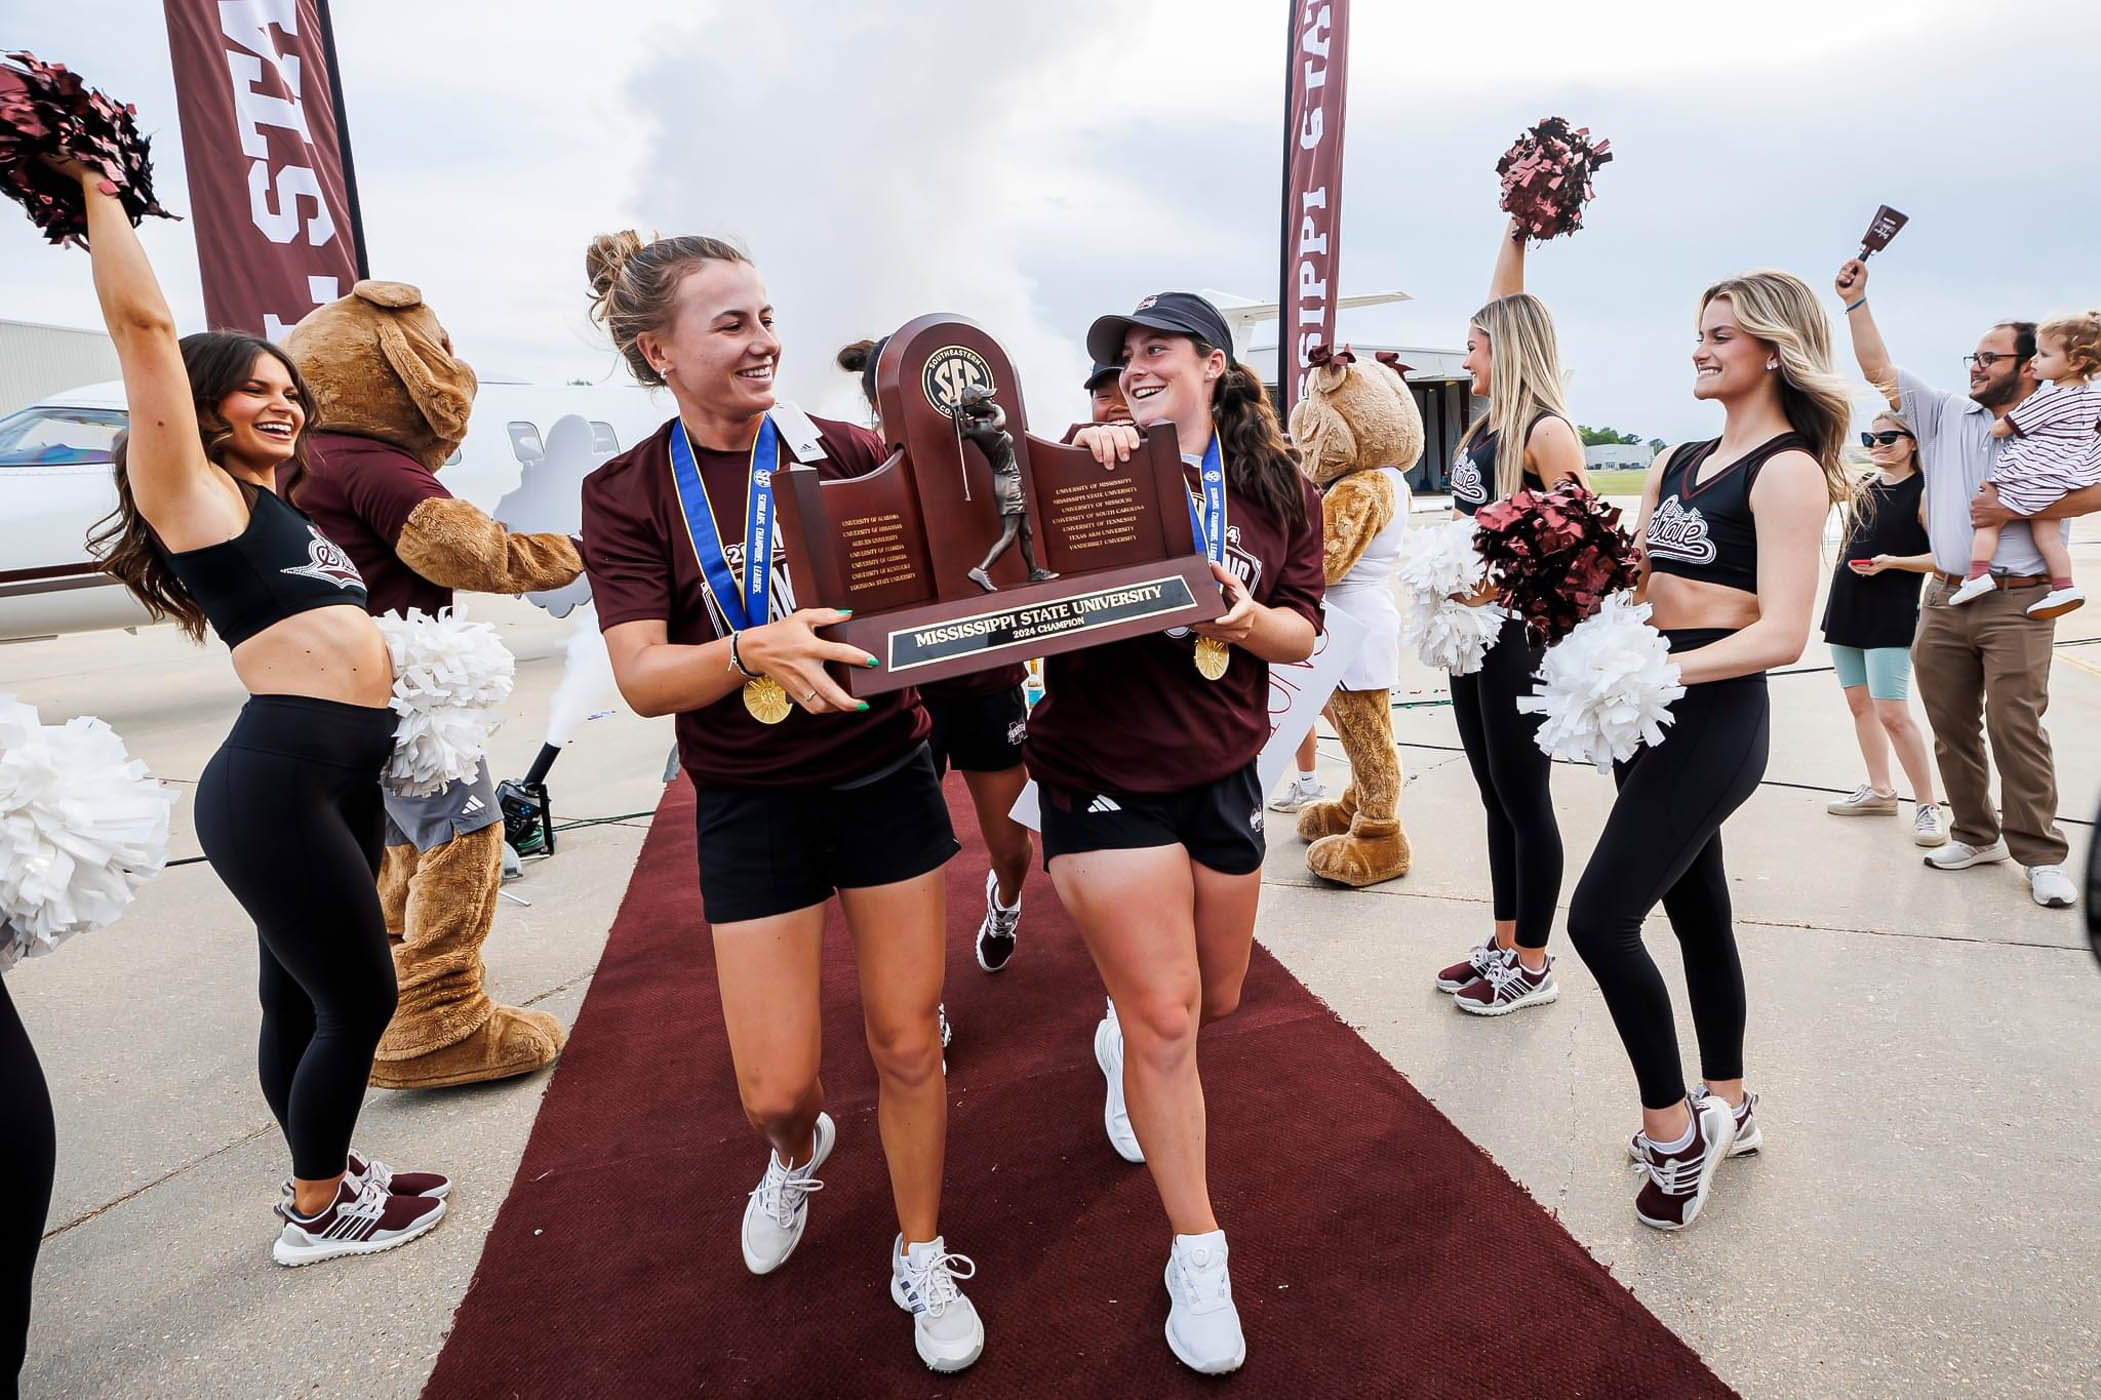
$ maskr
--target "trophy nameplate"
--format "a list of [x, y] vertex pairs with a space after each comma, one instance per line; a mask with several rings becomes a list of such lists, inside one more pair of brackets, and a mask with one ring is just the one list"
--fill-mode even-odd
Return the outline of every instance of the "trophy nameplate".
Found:
[[822, 632], [875, 655], [879, 668], [832, 668], [851, 695], [867, 696], [1211, 619], [1224, 610], [1219, 589], [1193, 536], [1183, 465], [1172, 425], [1155, 425], [1129, 461], [1105, 470], [1087, 451], [1028, 434], [1021, 386], [1004, 351], [983, 329], [963, 318], [933, 314], [910, 322], [889, 339], [876, 366], [877, 399], [890, 458], [876, 471], [854, 478], [824, 479], [811, 467], [787, 467], [774, 476], [778, 515], [799, 605], [851, 609], [853, 617]]

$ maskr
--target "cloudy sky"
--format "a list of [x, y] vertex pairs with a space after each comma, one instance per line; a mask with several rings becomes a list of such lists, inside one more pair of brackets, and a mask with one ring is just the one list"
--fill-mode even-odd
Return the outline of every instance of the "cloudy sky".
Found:
[[[1174, 0], [1005, 5], [973, 0], [633, 0], [598, 8], [561, 0], [336, 0], [335, 20], [373, 274], [418, 283], [477, 365], [547, 380], [606, 378], [618, 363], [586, 318], [581, 252], [593, 233], [617, 228], [726, 234], [751, 250], [781, 311], [786, 392], [817, 410], [848, 411], [853, 391], [830, 362], [837, 345], [936, 309], [971, 315], [1005, 342], [1023, 374], [1038, 427], [1077, 413], [1086, 322], [1158, 289], [1209, 287], [1275, 297], [1285, 0]], [[1750, 265], [1784, 266], [1824, 290], [1879, 202], [1905, 209], [1913, 223], [1874, 268], [1877, 311], [1901, 361], [1952, 384], [1978, 331], [1996, 318], [2101, 305], [2101, 218], [2092, 101], [2101, 17], [2083, 2], [1780, 0], [1727, 8], [1629, 0], [1471, 5], [1362, 0], [1354, 8], [1341, 248], [1342, 291], [1409, 291], [1411, 304], [1344, 315], [1342, 339], [1455, 346], [1483, 293], [1499, 230], [1494, 160], [1522, 127], [1551, 112], [1588, 125], [1615, 148], [1583, 232], [1534, 251], [1531, 285], [1556, 311], [1577, 417], [1676, 440], [1718, 431], [1718, 418], [1690, 400], [1690, 317], [1705, 283]], [[161, 7], [152, 0], [0, 0], [0, 46], [28, 48], [134, 104], [158, 143], [164, 202], [188, 207]], [[96, 317], [84, 256], [47, 249], [24, 219], [0, 219], [0, 317], [88, 326]], [[184, 326], [203, 325], [190, 224], [153, 222], [146, 241]]]

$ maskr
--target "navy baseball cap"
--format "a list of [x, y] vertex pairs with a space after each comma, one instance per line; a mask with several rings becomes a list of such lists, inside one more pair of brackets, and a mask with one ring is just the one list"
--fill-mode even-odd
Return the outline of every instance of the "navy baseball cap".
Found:
[[1120, 377], [1121, 367], [1113, 363], [1095, 362], [1083, 385], [1083, 390], [1091, 394], [1104, 380]]
[[1085, 344], [1094, 360], [1105, 366], [1120, 365], [1126, 336], [1133, 326], [1195, 336], [1225, 352], [1229, 363], [1234, 362], [1231, 331], [1217, 308], [1199, 294], [1167, 291], [1144, 298], [1129, 316], [1104, 316], [1092, 323]]

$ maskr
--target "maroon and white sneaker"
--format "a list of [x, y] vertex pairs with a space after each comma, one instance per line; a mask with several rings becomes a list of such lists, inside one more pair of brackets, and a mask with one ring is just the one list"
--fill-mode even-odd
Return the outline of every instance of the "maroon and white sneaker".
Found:
[[448, 1177], [438, 1173], [399, 1171], [380, 1161], [361, 1156], [353, 1147], [347, 1155], [346, 1166], [349, 1175], [376, 1180], [382, 1190], [390, 1194], [429, 1199], [443, 1199], [448, 1196], [452, 1185]]
[[1485, 943], [1471, 950], [1465, 960], [1442, 970], [1437, 974], [1436, 985], [1440, 991], [1455, 993], [1485, 977], [1489, 967], [1498, 964], [1510, 956], [1497, 942], [1492, 932]]
[[[1733, 1158], [1757, 1154], [1762, 1146], [1762, 1137], [1754, 1116], [1757, 1099], [1755, 1092], [1745, 1089], [1743, 1101], [1731, 1111], [1737, 1127], [1736, 1136], [1727, 1156]], [[1638, 1131], [1629, 1140], [1629, 1158], [1635, 1162], [1640, 1162], [1642, 1134]], [[1710, 1092], [1704, 1084], [1695, 1089], [1692, 1096], [1695, 1101], [1710, 1097]]]
[[1558, 987], [1553, 978], [1551, 956], [1537, 972], [1525, 967], [1513, 952], [1491, 964], [1481, 978], [1454, 993], [1454, 1002], [1460, 1010], [1482, 1016], [1500, 1016], [1528, 1006], [1547, 1004], [1558, 999]]
[[1673, 1231], [1687, 1227], [1697, 1218], [1711, 1189], [1716, 1170], [1735, 1141], [1735, 1121], [1728, 1104], [1717, 1096], [1686, 1100], [1693, 1116], [1691, 1141], [1679, 1150], [1666, 1152], [1645, 1135], [1640, 1138], [1637, 1165], [1644, 1179], [1635, 1200], [1635, 1212], [1641, 1223], [1660, 1230]]
[[443, 1200], [389, 1194], [371, 1180], [346, 1174], [339, 1185], [337, 1199], [315, 1217], [302, 1216], [288, 1199], [275, 1208], [286, 1224], [272, 1247], [272, 1258], [280, 1265], [295, 1267], [347, 1255], [372, 1254], [400, 1246], [430, 1231], [443, 1217], [447, 1208]]

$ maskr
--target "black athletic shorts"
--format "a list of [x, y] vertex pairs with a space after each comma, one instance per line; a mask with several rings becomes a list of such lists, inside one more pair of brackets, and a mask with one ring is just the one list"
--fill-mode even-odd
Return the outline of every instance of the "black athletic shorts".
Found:
[[704, 916], [712, 925], [764, 918], [823, 903], [837, 890], [879, 886], [910, 879], [940, 867], [960, 850], [929, 752], [919, 744], [904, 761], [843, 786], [752, 789], [696, 786], [697, 847]]
[[988, 694], [945, 697], [922, 694], [922, 702], [931, 719], [930, 746], [937, 774], [945, 774], [950, 767], [963, 772], [1002, 772], [1021, 765], [1028, 710], [1021, 686]]
[[1106, 849], [1131, 849], [1180, 844], [1195, 861], [1224, 874], [1241, 875], [1260, 869], [1265, 851], [1263, 795], [1253, 764], [1208, 784], [1164, 794], [1085, 793], [1039, 785], [1041, 840], [1045, 869], [1054, 856]]

